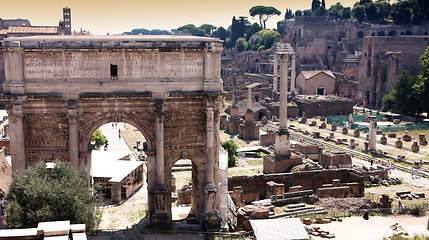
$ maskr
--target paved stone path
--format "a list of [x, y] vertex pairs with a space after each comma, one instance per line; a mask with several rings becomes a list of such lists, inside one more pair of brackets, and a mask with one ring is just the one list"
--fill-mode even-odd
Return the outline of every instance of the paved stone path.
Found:
[[100, 127], [100, 129], [103, 135], [105, 135], [109, 142], [108, 143], [108, 151], [130, 151], [126, 143], [122, 137], [122, 135], [119, 139], [119, 130], [121, 131], [125, 131], [126, 129], [124, 123], [116, 123], [114, 127], [112, 129], [112, 124], [110, 123], [104, 125]]

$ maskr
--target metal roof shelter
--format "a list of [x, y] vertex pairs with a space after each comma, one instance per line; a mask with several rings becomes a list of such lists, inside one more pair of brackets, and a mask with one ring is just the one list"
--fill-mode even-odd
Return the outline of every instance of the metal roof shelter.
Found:
[[303, 225], [299, 218], [281, 218], [279, 219], [270, 219], [254, 220], [250, 220], [250, 222], [254, 232], [254, 234], [257, 240], [305, 240], [310, 238]]

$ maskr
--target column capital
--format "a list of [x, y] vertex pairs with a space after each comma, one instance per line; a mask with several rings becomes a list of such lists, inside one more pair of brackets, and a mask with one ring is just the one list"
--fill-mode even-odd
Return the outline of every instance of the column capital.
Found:
[[164, 104], [164, 99], [157, 99], [153, 100], [155, 101], [155, 111], [154, 111], [156, 115], [160, 118], [162, 118], [165, 114], [164, 110], [163, 112]]

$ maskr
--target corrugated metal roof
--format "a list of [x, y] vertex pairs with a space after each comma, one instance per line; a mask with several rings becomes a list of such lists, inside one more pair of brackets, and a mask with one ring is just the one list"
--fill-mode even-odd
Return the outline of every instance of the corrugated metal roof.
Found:
[[323, 73], [333, 78], [336, 78], [332, 72], [333, 71], [327, 70], [311, 70], [309, 71], [301, 71], [302, 75], [303, 73], [304, 78], [308, 80], [309, 79], [315, 76], [320, 73]]
[[305, 240], [310, 239], [310, 238], [303, 225], [300, 220], [301, 219], [295, 218], [285, 218], [283, 219], [272, 219], [250, 220], [250, 222], [252, 227], [257, 240]]
[[117, 160], [133, 153], [132, 152], [122, 151], [123, 152], [117, 151], [92, 151], [92, 176], [95, 177], [106, 178], [110, 178], [110, 181], [119, 182], [123, 180], [124, 178], [138, 167], [144, 163], [140, 161], [129, 161]]
[[49, 27], [31, 26], [30, 27], [24, 26], [13, 26], [8, 29], [8, 34], [26, 33], [35, 34], [57, 34], [59, 30], [59, 27], [55, 27], [53, 26]]

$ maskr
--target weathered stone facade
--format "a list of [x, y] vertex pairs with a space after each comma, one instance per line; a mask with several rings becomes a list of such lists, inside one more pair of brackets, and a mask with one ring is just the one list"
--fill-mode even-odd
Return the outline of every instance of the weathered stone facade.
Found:
[[91, 172], [91, 135], [97, 128], [109, 122], [125, 122], [133, 125], [145, 136], [148, 149], [148, 210], [151, 224], [160, 228], [169, 228], [171, 224], [171, 196], [170, 192], [172, 167], [177, 160], [186, 159], [192, 160], [192, 205], [196, 218], [207, 228], [216, 228], [219, 220], [217, 194], [219, 155], [219, 130], [222, 93], [222, 82], [220, 78], [220, 53], [222, 49], [219, 39], [209, 38], [174, 36], [154, 37], [138, 36], [126, 36], [104, 37], [87, 36], [83, 37], [30, 37], [5, 39], [3, 52], [5, 59], [6, 78], [3, 97], [10, 117], [11, 152], [14, 171], [23, 172], [29, 166], [39, 161], [51, 161], [57, 159], [69, 162], [76, 168], [84, 167]]

